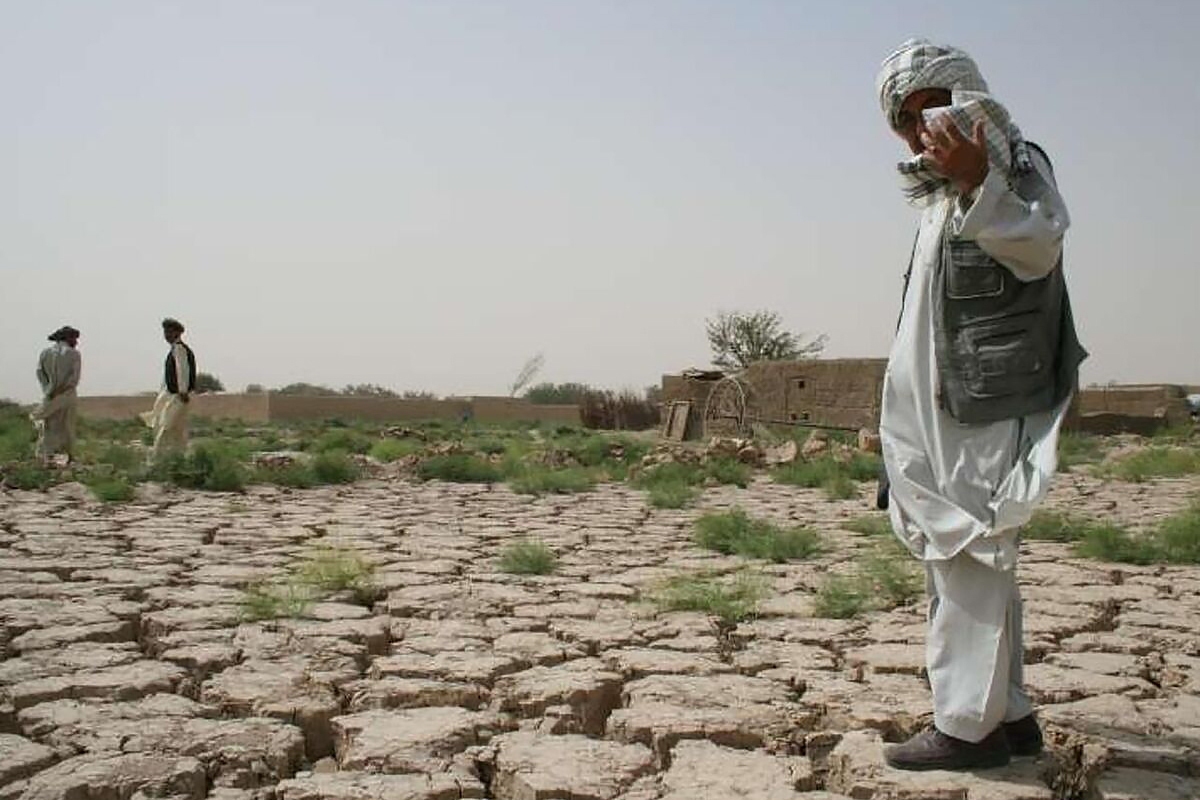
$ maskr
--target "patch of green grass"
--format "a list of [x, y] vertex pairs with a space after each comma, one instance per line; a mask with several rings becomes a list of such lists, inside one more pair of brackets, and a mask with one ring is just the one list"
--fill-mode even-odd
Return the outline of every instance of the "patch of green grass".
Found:
[[1069, 543], [1085, 538], [1088, 529], [1094, 526], [1092, 522], [1071, 517], [1057, 511], [1039, 510], [1034, 512], [1030, 520], [1020, 531], [1023, 539], [1038, 541], [1047, 541]]
[[338, 451], [321, 452], [311, 460], [310, 468], [314, 477], [319, 484], [339, 484], [352, 483], [360, 477], [362, 469], [346, 453]]
[[1152, 477], [1176, 477], [1200, 473], [1200, 450], [1190, 448], [1155, 446], [1125, 456], [1098, 468], [1098, 474], [1104, 476], [1132, 482], [1141, 482]]
[[313, 442], [310, 448], [314, 453], [326, 453], [338, 451], [345, 453], [365, 454], [376, 444], [372, 438], [359, 431], [348, 428], [339, 428], [324, 432]]
[[104, 502], [127, 502], [133, 499], [135, 494], [134, 486], [123, 473], [110, 473], [91, 477], [86, 483], [96, 498]]
[[867, 608], [868, 600], [863, 582], [859, 576], [833, 576], [825, 581], [817, 593], [814, 602], [814, 613], [817, 617], [837, 619], [847, 619], [855, 617]]
[[100, 448], [95, 457], [95, 462], [102, 465], [106, 465], [118, 471], [127, 472], [133, 472], [138, 470], [144, 465], [145, 455], [137, 448], [111, 443]]
[[751, 477], [751, 470], [749, 466], [731, 458], [711, 459], [704, 467], [704, 473], [705, 477], [711, 478], [724, 485], [735, 485], [741, 488], [747, 487]]
[[373, 579], [374, 566], [354, 550], [339, 548], [323, 548], [310, 555], [295, 572], [295, 579], [318, 595], [350, 590], [361, 603], [370, 602], [378, 592]]
[[745, 573], [740, 573], [731, 580], [721, 578], [711, 573], [697, 573], [676, 575], [666, 580], [651, 593], [650, 598], [660, 611], [696, 611], [715, 616], [728, 623], [737, 623], [755, 615], [759, 604], [767, 591], [761, 578]]
[[906, 605], [920, 596], [923, 591], [922, 579], [914, 566], [913, 560], [907, 553], [901, 554], [886, 548], [879, 548], [876, 552], [867, 556], [861, 563], [861, 578], [867, 585], [876, 605], [883, 608], [891, 608]]
[[57, 483], [62, 479], [57, 472], [32, 461], [24, 461], [10, 464], [5, 466], [3, 474], [3, 483], [10, 488], [29, 491], [38, 490], [44, 490]]
[[689, 506], [696, 501], [700, 493], [698, 489], [683, 481], [655, 483], [648, 491], [648, 500], [652, 507], [664, 509], [679, 509]]
[[1084, 433], [1072, 431], [1064, 431], [1059, 435], [1058, 448], [1058, 471], [1066, 471], [1075, 466], [1083, 464], [1096, 463], [1103, 459], [1104, 451], [1103, 441], [1098, 437]]
[[850, 478], [856, 481], [872, 481], [877, 479], [882, 465], [882, 460], [880, 456], [873, 453], [855, 452], [843, 466]]
[[874, 480], [878, 475], [879, 458], [872, 454], [856, 453], [848, 461], [840, 461], [828, 456], [779, 466], [772, 471], [772, 477], [776, 482], [808, 488], [823, 488], [830, 499], [848, 499], [857, 495], [856, 481]]
[[501, 554], [499, 561], [499, 569], [505, 573], [521, 575], [546, 575], [554, 572], [557, 566], [557, 560], [552, 550], [543, 543], [535, 541], [523, 541], [508, 545]]
[[884, 515], [863, 515], [840, 526], [850, 531], [873, 537], [884, 537], [893, 535], [891, 523], [888, 517]]
[[695, 465], [676, 462], [665, 462], [645, 469], [634, 477], [630, 483], [634, 488], [650, 490], [657, 486], [665, 484], [683, 484], [689, 486], [694, 486], [703, 482], [704, 475], [700, 467]]
[[298, 617], [305, 613], [313, 599], [307, 587], [291, 582], [281, 585], [265, 583], [251, 585], [244, 593], [239, 604], [239, 617], [246, 621], [258, 621], [288, 617]]
[[248, 476], [246, 469], [229, 450], [213, 441], [198, 444], [188, 453], [176, 452], [168, 453], [159, 458], [151, 469], [151, 476], [158, 480], [171, 483], [184, 488], [234, 492], [243, 490]]
[[479, 457], [461, 453], [436, 456], [427, 459], [418, 465], [417, 474], [423, 480], [439, 480], [460, 483], [492, 483], [500, 481], [503, 477], [501, 470], [495, 465]]
[[33, 457], [36, 435], [32, 424], [23, 408], [15, 404], [6, 403], [0, 410], [0, 463], [27, 461]]
[[508, 484], [516, 493], [539, 495], [548, 493], [561, 494], [568, 494], [588, 491], [594, 487], [595, 479], [591, 472], [583, 468], [572, 468], [556, 469], [530, 465], [520, 470], [509, 479]]
[[819, 535], [811, 529], [799, 527], [785, 529], [764, 520], [753, 519], [740, 509], [734, 509], [728, 512], [707, 514], [697, 519], [694, 539], [699, 546], [725, 554], [735, 554], [745, 557], [767, 559], [778, 563], [810, 556], [820, 551]]
[[380, 462], [389, 463], [411, 455], [420, 451], [421, 447], [418, 443], [410, 440], [391, 438], [379, 440], [373, 444], [369, 452], [370, 456]]
[[1076, 555], [1103, 561], [1147, 565], [1159, 560], [1159, 551], [1151, 537], [1135, 536], [1125, 529], [1110, 525], [1098, 525], [1089, 529], [1084, 537], [1075, 542], [1074, 551]]
[[1165, 520], [1158, 525], [1154, 532], [1161, 560], [1171, 563], [1192, 564], [1200, 564], [1200, 502], [1195, 502], [1188, 509]]
[[649, 450], [649, 444], [627, 436], [616, 437], [599, 434], [575, 435], [564, 436], [564, 444], [578, 463], [584, 466], [610, 466], [614, 464], [631, 465], [640, 460]]
[[317, 480], [308, 463], [295, 461], [286, 465], [271, 467], [259, 467], [255, 472], [255, 482], [264, 483], [292, 488], [310, 488], [317, 485]]

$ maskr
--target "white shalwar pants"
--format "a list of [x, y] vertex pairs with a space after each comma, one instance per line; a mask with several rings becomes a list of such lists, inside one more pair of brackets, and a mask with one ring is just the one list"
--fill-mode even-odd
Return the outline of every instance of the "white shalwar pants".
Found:
[[927, 669], [934, 698], [936, 728], [951, 736], [973, 742], [982, 740], [1001, 723], [1015, 721], [1033, 712], [1031, 701], [1023, 688], [1022, 604], [1014, 569], [1000, 570], [987, 566], [964, 552], [948, 560], [926, 562], [928, 605]]

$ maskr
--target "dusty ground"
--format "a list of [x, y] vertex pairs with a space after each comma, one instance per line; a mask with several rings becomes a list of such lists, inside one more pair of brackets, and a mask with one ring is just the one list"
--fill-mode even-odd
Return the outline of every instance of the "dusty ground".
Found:
[[[901, 774], [882, 767], [881, 743], [905, 737], [928, 721], [919, 607], [837, 622], [810, 617], [811, 596], [826, 570], [848, 560], [868, 541], [837, 526], [864, 512], [867, 499], [827, 503], [820, 493], [757, 482], [748, 489], [709, 489], [701, 508], [739, 504], [754, 515], [817, 526], [831, 543], [827, 554], [813, 561], [766, 567], [775, 591], [759, 618], [730, 630], [694, 613], [657, 614], [641, 597], [655, 581], [677, 569], [732, 568], [741, 562], [700, 551], [689, 541], [694, 511], [651, 511], [640, 493], [615, 485], [574, 497], [530, 499], [497, 488], [378, 481], [302, 493], [260, 488], [238, 497], [145, 488], [135, 504], [102, 507], [77, 486], [0, 497], [0, 798], [126, 800], [130, 797], [436, 800], [447, 798], [680, 800], [879, 798], [1016, 800], [1079, 796], [1172, 799], [1200, 795], [1200, 568], [1137, 568], [1074, 560], [1063, 545], [1027, 544], [1021, 572], [1027, 607], [1028, 681], [1054, 744], [1052, 755], [977, 775]], [[307, 619], [238, 624], [242, 586], [283, 571], [317, 544], [337, 544], [368, 553], [385, 594], [372, 608], [332, 600], [312, 606]], [[1140, 486], [1066, 477], [1055, 489], [1051, 505], [1140, 524], [1181, 508], [1200, 481], [1164, 481]], [[541, 538], [561, 554], [561, 568], [554, 576], [521, 578], [498, 573], [494, 556], [521, 535]]]

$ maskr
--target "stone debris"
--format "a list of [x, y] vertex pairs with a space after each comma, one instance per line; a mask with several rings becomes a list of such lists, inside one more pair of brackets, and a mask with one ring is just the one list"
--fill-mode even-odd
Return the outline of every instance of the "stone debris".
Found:
[[[897, 773], [882, 762], [883, 743], [902, 740], [930, 722], [921, 603], [844, 621], [813, 618], [813, 598], [825, 572], [841, 570], [864, 542], [844, 526], [865, 512], [810, 491], [757, 480], [747, 488], [710, 487], [694, 510], [650, 510], [642, 492], [610, 483], [578, 496], [522, 497], [503, 487], [416, 483], [394, 476], [296, 492], [258, 486], [235, 498], [144, 485], [129, 505], [99, 505], [82, 486], [0, 494], [0, 800], [449, 800], [454, 797], [508, 800], [1052, 800], [1058, 798], [1175, 800], [1200, 796], [1200, 568], [1108, 565], [1075, 558], [1059, 543], [1025, 542], [1019, 575], [1026, 604], [1027, 681], [1050, 747], [1044, 757], [977, 774]], [[752, 563], [770, 588], [757, 616], [734, 626], [699, 612], [658, 612], [649, 601], [656, 586], [679, 571], [730, 572], [748, 562], [699, 550], [690, 538], [694, 516], [735, 503], [754, 516], [821, 530], [828, 546], [812, 559], [781, 564]], [[374, 591], [336, 593], [288, 617], [250, 621], [242, 604], [246, 586], [287, 576], [316, 546], [354, 549], [373, 566]], [[1051, 491], [1048, 506], [1138, 525], [1176, 512], [1200, 489], [1197, 478], [1121, 485], [1073, 473]], [[801, 458], [849, 458], [855, 450], [817, 430], [804, 442], [765, 447], [739, 438], [659, 446], [636, 469], [725, 458], [775, 466]], [[559, 570], [548, 576], [508, 576], [495, 568], [500, 551], [518, 537], [542, 540], [559, 556]], [[873, 450], [871, 432], [861, 432], [857, 449]], [[420, 439], [402, 428], [391, 436]]]

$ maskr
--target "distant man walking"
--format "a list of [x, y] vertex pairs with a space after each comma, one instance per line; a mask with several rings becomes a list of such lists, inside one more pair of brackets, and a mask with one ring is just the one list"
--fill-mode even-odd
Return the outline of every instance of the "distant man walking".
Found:
[[81, 375], [81, 356], [77, 349], [80, 331], [70, 326], [64, 326], [47, 336], [51, 344], [40, 353], [36, 374], [42, 391], [43, 399], [30, 416], [37, 432], [36, 456], [47, 465], [57, 453], [65, 453], [68, 464], [73, 456], [77, 400], [76, 391]]
[[876, 86], [888, 124], [914, 154], [898, 167], [905, 199], [921, 211], [900, 320], [884, 383], [881, 434], [894, 531], [926, 568], [929, 600], [927, 668], [932, 690], [935, 727], [887, 750], [887, 762], [900, 769], [966, 769], [1004, 765], [1012, 756], [1039, 753], [1043, 738], [1022, 683], [1022, 607], [1015, 574], [1019, 530], [1045, 495], [1056, 468], [1058, 431], [1086, 354], [1077, 341], [1063, 274], [1062, 241], [1070, 221], [1046, 156], [1024, 139], [965, 52], [913, 39], [883, 61]]
[[172, 318], [166, 318], [162, 323], [164, 339], [171, 345], [165, 361], [163, 386], [158, 395], [151, 411], [141, 416], [147, 425], [154, 429], [153, 456], [157, 458], [169, 451], [186, 449], [188, 430], [188, 404], [196, 383], [196, 364], [193, 351], [181, 340], [185, 329], [182, 323]]

